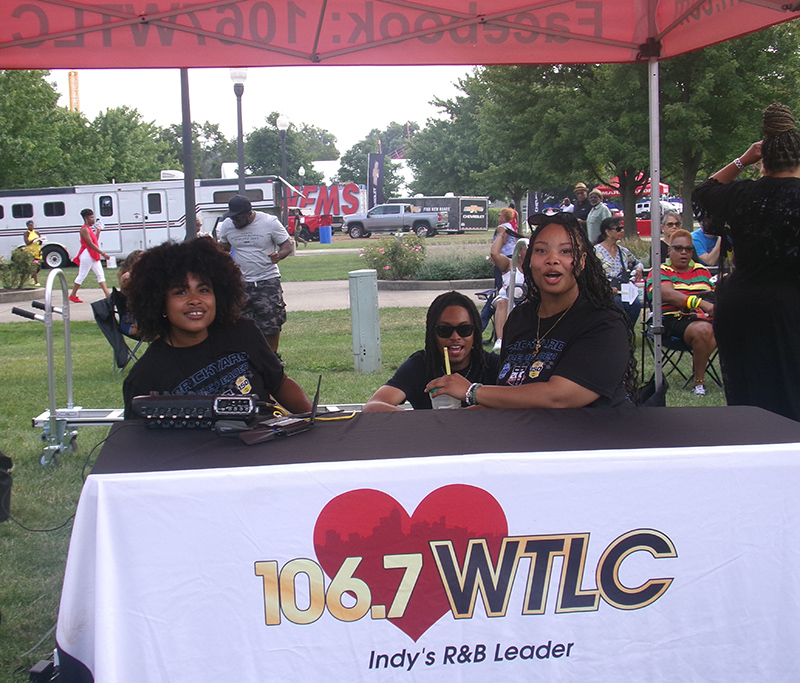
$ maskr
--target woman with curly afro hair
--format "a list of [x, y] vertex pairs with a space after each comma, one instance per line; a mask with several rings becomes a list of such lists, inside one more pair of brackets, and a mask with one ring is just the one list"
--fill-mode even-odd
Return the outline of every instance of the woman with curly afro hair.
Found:
[[127, 290], [129, 310], [137, 322], [139, 337], [151, 343], [145, 354], [133, 367], [123, 385], [126, 418], [131, 416], [131, 405], [133, 397], [154, 392], [170, 394], [241, 394], [256, 395], [262, 400], [274, 399], [292, 413], [306, 413], [311, 407], [309, 400], [297, 383], [285, 374], [281, 363], [253, 322], [240, 316], [244, 293], [240, 271], [228, 254], [220, 249], [211, 238], [203, 237], [186, 242], [165, 243], [144, 252], [131, 270]]
[[637, 401], [633, 332], [629, 318], [614, 304], [611, 287], [584, 230], [571, 213], [537, 214], [528, 219], [533, 230], [523, 267], [527, 287], [526, 300], [512, 311], [506, 323], [501, 353], [501, 366], [497, 386], [470, 384], [457, 374], [434, 379], [427, 387], [429, 392], [441, 391], [474, 405], [497, 408], [615, 407]]

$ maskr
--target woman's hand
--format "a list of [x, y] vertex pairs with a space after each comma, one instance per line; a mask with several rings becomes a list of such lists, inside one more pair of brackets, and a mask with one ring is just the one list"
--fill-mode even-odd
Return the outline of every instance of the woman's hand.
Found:
[[742, 164], [746, 166], [754, 164], [762, 159], [762, 141], [759, 141], [752, 144], [744, 154], [739, 158]]
[[467, 390], [472, 383], [460, 374], [452, 374], [440, 377], [429, 382], [425, 389], [432, 396], [438, 393], [443, 393], [451, 396], [461, 401], [465, 401]]
[[714, 305], [712, 302], [701, 299], [698, 307], [710, 317], [713, 317], [714, 311]]

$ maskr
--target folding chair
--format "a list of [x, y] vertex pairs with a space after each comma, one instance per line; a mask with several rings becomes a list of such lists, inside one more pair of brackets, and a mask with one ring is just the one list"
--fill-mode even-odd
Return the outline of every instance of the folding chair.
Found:
[[112, 347], [114, 354], [113, 369], [117, 372], [122, 372], [129, 362], [138, 360], [137, 353], [143, 341], [128, 337], [135, 345], [132, 351], [125, 341], [126, 337], [121, 330], [121, 319], [125, 315], [124, 300], [122, 294], [114, 287], [111, 296], [92, 303], [91, 305], [96, 323]]
[[[694, 378], [691, 363], [688, 372], [680, 364], [685, 355], [693, 359], [691, 347], [686, 344], [682, 338], [663, 334], [662, 339], [662, 373], [665, 378], [676, 372], [684, 380], [682, 388], [687, 388]], [[645, 288], [643, 300], [642, 323], [642, 348], [641, 353], [642, 383], [645, 383], [645, 356], [646, 350], [654, 358], [654, 351], [653, 314], [650, 299]], [[706, 373], [718, 386], [722, 387], [720, 375], [714, 364], [719, 351], [715, 349], [708, 361], [706, 368]]]

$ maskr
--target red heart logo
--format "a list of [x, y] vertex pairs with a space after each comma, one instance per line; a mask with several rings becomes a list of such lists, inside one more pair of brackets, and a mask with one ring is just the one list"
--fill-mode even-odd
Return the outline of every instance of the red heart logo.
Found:
[[458, 484], [436, 489], [424, 498], [411, 516], [394, 498], [378, 490], [368, 489], [353, 490], [335, 497], [320, 512], [314, 531], [314, 546], [320, 565], [329, 577], [333, 579], [347, 557], [363, 557], [353, 576], [365, 582], [370, 588], [373, 608], [383, 606], [388, 613], [405, 573], [402, 568], [384, 569], [384, 556], [419, 553], [423, 558], [422, 568], [402, 617], [387, 617], [391, 622], [415, 641], [449, 610], [449, 604], [428, 542], [435, 540], [452, 540], [459, 563], [463, 563], [469, 539], [484, 538], [496, 563], [502, 539], [507, 535], [507, 520], [501, 506], [494, 497], [481, 488]]

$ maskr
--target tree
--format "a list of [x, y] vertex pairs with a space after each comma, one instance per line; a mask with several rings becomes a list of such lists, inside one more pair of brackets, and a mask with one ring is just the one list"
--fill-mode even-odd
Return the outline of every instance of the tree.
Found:
[[144, 122], [139, 112], [126, 106], [108, 110], [98, 115], [92, 125], [100, 138], [110, 161], [110, 165], [105, 175], [104, 182], [139, 182], [158, 179], [166, 161], [170, 168], [178, 165], [178, 161], [168, 151], [167, 143], [161, 139], [160, 130], [154, 123]]
[[[391, 152], [404, 151], [408, 142], [419, 129], [418, 124], [410, 122], [405, 124], [400, 124], [393, 122], [384, 130], [372, 129], [364, 139], [358, 142], [340, 158], [340, 167], [333, 182], [344, 183], [350, 182], [367, 185], [367, 171], [368, 155], [380, 153], [387, 155]], [[404, 180], [400, 173], [398, 164], [388, 157], [384, 161], [384, 193], [386, 197], [396, 196], [400, 194], [404, 185]]]
[[[236, 141], [227, 139], [219, 129], [219, 124], [207, 122], [200, 124], [192, 121], [192, 145], [194, 158], [195, 178], [220, 178], [222, 162], [237, 162], [237, 154]], [[182, 124], [172, 124], [160, 132], [159, 138], [166, 146], [165, 157], [161, 165], [166, 169], [171, 159], [179, 159], [178, 168], [184, 170], [183, 156], [182, 129]]]
[[746, 150], [748, 146], [760, 136], [762, 110], [773, 101], [781, 101], [796, 110], [800, 72], [800, 36], [793, 21], [662, 62], [660, 77], [662, 93], [662, 155], [665, 174], [678, 180], [682, 189], [685, 225], [691, 225], [692, 220], [690, 196], [700, 172], [710, 175]]
[[[256, 129], [247, 136], [245, 147], [246, 168], [255, 175], [281, 175], [281, 133], [277, 127], [278, 112], [272, 112], [266, 119], [267, 126]], [[313, 169], [313, 159], [306, 149], [305, 140], [294, 126], [290, 125], [286, 132], [286, 149], [287, 181], [294, 185], [305, 184], [320, 184], [325, 175]], [[304, 167], [305, 174], [301, 179], [299, 167]]]
[[309, 157], [314, 161], [329, 161], [338, 159], [340, 155], [336, 145], [337, 140], [335, 136], [328, 131], [309, 124], [303, 123], [298, 130], [298, 134], [301, 140], [304, 152]]
[[478, 117], [485, 89], [479, 78], [472, 74], [459, 81], [458, 87], [465, 94], [452, 100], [435, 99], [433, 103], [445, 114], [445, 118], [428, 120], [425, 127], [412, 138], [406, 156], [408, 163], [414, 174], [414, 179], [410, 185], [410, 192], [434, 196], [452, 192], [459, 195], [488, 195], [477, 175], [488, 166], [488, 159], [484, 159], [479, 148], [479, 134]]
[[93, 164], [99, 149], [99, 141], [82, 115], [57, 106], [59, 96], [53, 85], [45, 81], [48, 71], [0, 71], [0, 185], [4, 188], [18, 188], [69, 185], [84, 182], [99, 182], [102, 178], [102, 161]]

